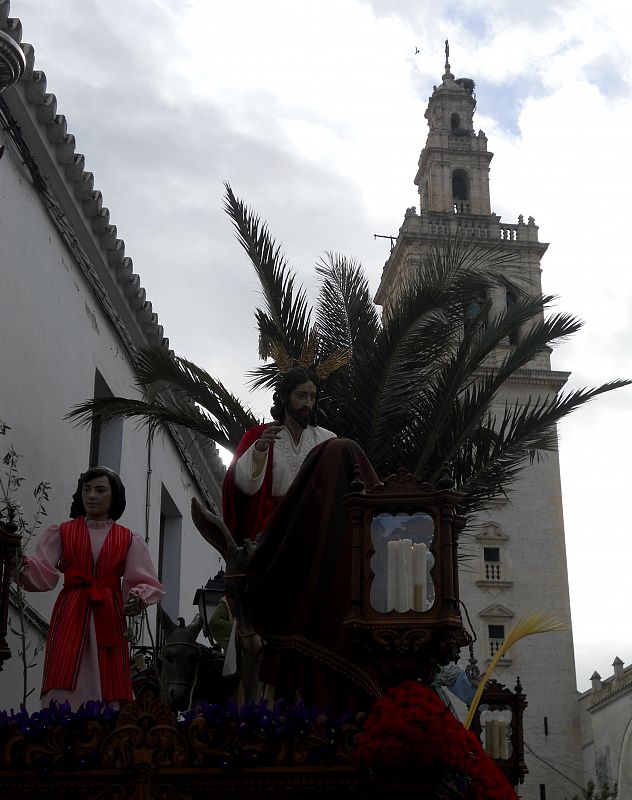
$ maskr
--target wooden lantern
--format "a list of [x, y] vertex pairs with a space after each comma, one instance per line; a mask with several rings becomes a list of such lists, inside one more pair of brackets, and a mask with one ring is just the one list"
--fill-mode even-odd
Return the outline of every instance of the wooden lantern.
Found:
[[514, 786], [523, 781], [528, 769], [524, 760], [523, 717], [527, 702], [518, 677], [514, 692], [492, 679], [487, 684], [473, 718], [471, 729], [479, 738], [487, 754], [495, 760], [499, 768], [503, 770], [509, 780]]
[[345, 499], [352, 531], [352, 571], [350, 605], [343, 623], [349, 637], [350, 649], [356, 662], [370, 667], [384, 687], [395, 685], [407, 678], [419, 678], [428, 683], [435, 677], [438, 667], [458, 658], [460, 648], [468, 642], [459, 609], [457, 550], [459, 534], [466, 520], [455, 512], [462, 494], [455, 492], [451, 478], [443, 478], [434, 488], [402, 470], [374, 489], [368, 491], [360, 481], [355, 481]]

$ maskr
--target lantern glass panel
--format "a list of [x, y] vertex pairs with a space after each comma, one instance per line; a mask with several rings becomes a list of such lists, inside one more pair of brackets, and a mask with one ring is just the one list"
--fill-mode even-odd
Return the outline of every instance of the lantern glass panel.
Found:
[[374, 552], [370, 564], [374, 577], [371, 585], [370, 602], [375, 611], [389, 613], [393, 611], [402, 612], [411, 611], [423, 612], [431, 609], [435, 599], [435, 588], [430, 572], [434, 564], [434, 557], [430, 549], [434, 534], [434, 521], [430, 514], [419, 512], [411, 515], [402, 513], [398, 514], [381, 513], [374, 516], [371, 522], [371, 535]]
[[481, 742], [484, 749], [489, 756], [494, 759], [508, 759], [513, 755], [513, 749], [511, 740], [512, 730], [512, 710], [508, 707], [493, 706], [493, 709], [482, 703], [480, 707]]

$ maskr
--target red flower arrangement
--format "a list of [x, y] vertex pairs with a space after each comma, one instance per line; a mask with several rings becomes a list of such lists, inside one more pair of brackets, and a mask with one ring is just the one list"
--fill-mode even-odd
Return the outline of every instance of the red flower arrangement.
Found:
[[358, 738], [356, 760], [359, 765], [379, 773], [386, 771], [419, 775], [419, 783], [442, 784], [451, 781], [470, 800], [516, 800], [516, 794], [505, 776], [483, 749], [477, 737], [452, 714], [434, 691], [419, 682], [408, 681], [388, 691], [384, 697], [375, 703]]

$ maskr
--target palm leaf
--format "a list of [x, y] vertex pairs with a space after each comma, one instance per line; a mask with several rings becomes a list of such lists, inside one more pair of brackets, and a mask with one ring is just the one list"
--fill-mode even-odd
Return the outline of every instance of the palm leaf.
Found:
[[240, 401], [206, 371], [189, 361], [175, 356], [162, 347], [148, 347], [139, 352], [135, 360], [135, 367], [138, 383], [144, 393], [142, 400], [123, 398], [94, 398], [76, 406], [64, 417], [85, 425], [89, 425], [94, 417], [105, 420], [120, 416], [137, 419], [142, 424], [148, 426], [151, 432], [168, 429], [170, 425], [178, 425], [208, 437], [231, 450], [235, 448], [246, 429], [256, 423], [256, 419], [250, 410], [243, 407]]
[[432, 480], [431, 471], [428, 466], [432, 452], [438, 450], [440, 454], [434, 461], [442, 463], [451, 461], [468, 437], [479, 427], [499, 392], [510, 377], [540, 354], [547, 351], [551, 344], [576, 332], [581, 325], [580, 321], [566, 314], [555, 315], [536, 323], [496, 366], [487, 366], [490, 358], [516, 327], [524, 324], [541, 312], [543, 305], [551, 298], [535, 297], [522, 300], [494, 319], [472, 336], [463, 338], [453, 356], [446, 360], [423, 395], [423, 424], [418, 431], [419, 442], [423, 442], [414, 469], [415, 474]]
[[370, 295], [368, 281], [362, 270], [361, 265], [356, 261], [337, 254], [327, 253], [316, 266], [316, 272], [320, 277], [321, 283], [317, 309], [317, 325], [324, 352], [332, 352], [338, 349], [350, 348], [354, 352], [371, 348], [381, 327], [376, 309]]
[[[611, 381], [592, 389], [581, 389], [551, 397], [528, 398], [527, 402], [507, 405], [500, 422], [494, 418], [489, 421], [487, 428], [482, 428], [452, 460], [453, 475], [458, 488], [465, 493], [463, 508], [469, 513], [482, 509], [493, 497], [505, 494], [533, 453], [557, 449], [557, 424], [571, 413], [599, 395], [630, 384], [630, 380]], [[439, 475], [442, 464], [437, 456], [435, 463], [434, 474]], [[480, 436], [482, 430], [487, 430], [487, 436]]]
[[[259, 279], [266, 308], [256, 310], [256, 319], [260, 334], [259, 353], [261, 358], [268, 358], [275, 343], [281, 344], [290, 356], [298, 358], [309, 334], [311, 313], [307, 303], [306, 294], [302, 287], [295, 287], [295, 274], [289, 268], [280, 248], [269, 235], [267, 225], [240, 200], [234, 194], [227, 182], [224, 207], [233, 222], [238, 240], [249, 257]], [[253, 383], [255, 388], [261, 385], [255, 372]]]

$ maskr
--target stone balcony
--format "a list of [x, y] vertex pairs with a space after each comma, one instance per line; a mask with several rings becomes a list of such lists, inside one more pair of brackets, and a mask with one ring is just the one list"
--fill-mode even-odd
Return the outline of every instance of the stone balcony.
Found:
[[459, 235], [466, 237], [505, 243], [538, 243], [538, 228], [533, 217], [529, 217], [526, 224], [520, 214], [517, 224], [501, 222], [500, 216], [494, 214], [488, 215], [476, 215], [469, 213], [470, 206], [467, 202], [459, 201], [454, 203], [453, 212], [424, 212], [418, 214], [409, 210], [406, 214], [404, 222], [400, 230], [400, 234], [424, 237], [431, 235], [443, 237]]

